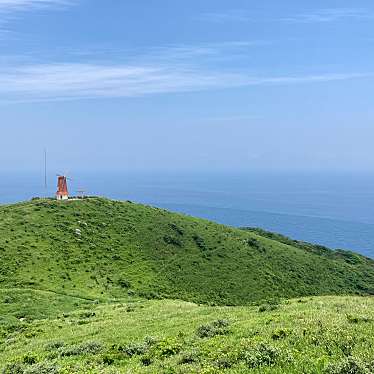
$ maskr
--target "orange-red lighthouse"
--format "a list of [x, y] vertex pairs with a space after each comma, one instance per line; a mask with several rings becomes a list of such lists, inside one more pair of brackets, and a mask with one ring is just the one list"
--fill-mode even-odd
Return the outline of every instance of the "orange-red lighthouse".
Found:
[[67, 177], [65, 176], [58, 176], [58, 189], [56, 195], [57, 200], [67, 200], [69, 196], [67, 184]]

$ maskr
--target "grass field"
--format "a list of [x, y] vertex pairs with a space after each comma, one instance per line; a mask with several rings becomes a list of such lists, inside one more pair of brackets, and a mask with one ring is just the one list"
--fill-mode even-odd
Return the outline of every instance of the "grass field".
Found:
[[2, 290], [1, 316], [8, 316], [1, 324], [0, 362], [5, 373], [212, 373], [224, 371], [235, 373], [371, 373], [374, 368], [374, 297], [317, 297], [268, 302], [263, 304], [243, 307], [215, 307], [171, 300], [153, 300], [131, 299], [120, 301], [100, 303], [38, 291]]

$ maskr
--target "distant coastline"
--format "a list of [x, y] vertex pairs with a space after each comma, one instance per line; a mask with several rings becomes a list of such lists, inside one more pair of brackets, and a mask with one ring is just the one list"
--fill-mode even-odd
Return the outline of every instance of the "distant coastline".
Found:
[[[325, 245], [329, 247], [353, 250], [367, 256], [374, 257], [374, 218], [372, 214], [374, 210], [374, 178], [367, 176], [352, 178], [341, 176], [313, 175], [306, 176], [301, 174], [286, 175], [274, 174], [216, 175], [188, 174], [108, 173], [101, 175], [86, 173], [76, 173], [75, 179], [86, 188], [88, 194], [106, 196], [113, 199], [133, 201], [157, 206], [233, 226], [245, 226], [258, 227], [283, 234], [299, 240]], [[28, 200], [33, 196], [54, 196], [56, 189], [54, 176], [48, 182], [49, 190], [43, 190], [41, 174], [36, 173], [32, 174], [0, 175], [0, 204]], [[73, 182], [72, 193], [76, 190]]]

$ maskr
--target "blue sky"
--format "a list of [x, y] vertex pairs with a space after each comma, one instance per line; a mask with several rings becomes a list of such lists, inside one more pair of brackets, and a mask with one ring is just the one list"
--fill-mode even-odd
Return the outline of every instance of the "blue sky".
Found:
[[374, 6], [372, 1], [314, 1], [182, 0], [0, 0], [0, 115], [1, 137], [0, 158], [1, 170], [39, 170], [44, 147], [48, 148], [51, 168], [58, 170], [132, 170], [199, 171], [304, 170], [371, 171], [373, 167], [374, 109], [373, 101], [374, 67]]

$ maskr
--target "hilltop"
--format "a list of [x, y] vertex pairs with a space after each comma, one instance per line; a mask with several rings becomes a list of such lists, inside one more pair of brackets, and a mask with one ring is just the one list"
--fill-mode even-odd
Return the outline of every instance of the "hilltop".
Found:
[[276, 234], [271, 234], [258, 230], [242, 230], [148, 206], [99, 198], [90, 198], [85, 200], [61, 202], [44, 199], [0, 207], [0, 287], [50, 291], [92, 300], [106, 300], [114, 298], [137, 297], [152, 299], [167, 298], [217, 305], [245, 305], [271, 298], [288, 298], [317, 295], [374, 294], [374, 261], [354, 253], [341, 251], [335, 252], [323, 247], [293, 241]]

